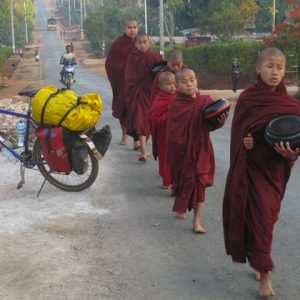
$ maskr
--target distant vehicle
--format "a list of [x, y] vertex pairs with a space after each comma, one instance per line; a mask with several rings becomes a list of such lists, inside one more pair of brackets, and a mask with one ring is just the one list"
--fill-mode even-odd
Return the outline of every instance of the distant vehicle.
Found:
[[192, 46], [200, 44], [208, 44], [213, 43], [220, 42], [220, 40], [217, 36], [213, 35], [209, 35], [191, 36], [187, 35], [184, 44], [186, 46]]
[[56, 21], [55, 19], [51, 17], [52, 18], [47, 18], [47, 30], [50, 31], [55, 31], [56, 29]]

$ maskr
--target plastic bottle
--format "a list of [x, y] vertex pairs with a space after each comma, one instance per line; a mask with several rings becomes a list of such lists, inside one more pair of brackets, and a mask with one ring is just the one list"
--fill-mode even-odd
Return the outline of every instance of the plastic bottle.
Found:
[[24, 120], [23, 119], [19, 119], [21, 120], [18, 120], [16, 127], [16, 131], [18, 136], [18, 147], [23, 147], [24, 145], [24, 140], [26, 129], [26, 124]]

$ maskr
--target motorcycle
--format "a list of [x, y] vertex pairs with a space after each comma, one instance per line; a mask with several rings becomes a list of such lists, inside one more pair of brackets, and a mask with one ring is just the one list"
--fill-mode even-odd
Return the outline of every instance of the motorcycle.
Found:
[[67, 87], [65, 88], [69, 90], [71, 89], [71, 83], [72, 85], [75, 81], [74, 77], [75, 69], [75, 64], [65, 64], [64, 67], [64, 72], [62, 80], [63, 80], [63, 84]]

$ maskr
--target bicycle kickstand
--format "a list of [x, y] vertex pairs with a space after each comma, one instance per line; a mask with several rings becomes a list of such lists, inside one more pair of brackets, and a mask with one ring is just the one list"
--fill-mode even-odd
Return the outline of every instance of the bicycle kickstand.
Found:
[[38, 198], [45, 184], [46, 180], [44, 177], [44, 180], [37, 194], [37, 196]]
[[23, 164], [21, 164], [20, 167], [20, 171], [21, 181], [18, 183], [17, 188], [18, 189], [20, 189], [23, 185], [24, 183], [25, 185], [25, 168]]

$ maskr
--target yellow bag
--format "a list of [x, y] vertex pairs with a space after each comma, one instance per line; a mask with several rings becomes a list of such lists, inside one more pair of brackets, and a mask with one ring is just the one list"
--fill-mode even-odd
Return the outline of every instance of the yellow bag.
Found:
[[73, 91], [69, 90], [60, 90], [53, 86], [47, 85], [39, 90], [33, 99], [32, 106], [32, 116], [35, 121], [43, 126], [53, 125], [54, 126], [62, 126], [72, 131], [81, 131], [89, 129], [95, 126], [102, 112], [102, 100], [99, 94], [93, 93], [86, 94], [80, 97]]

